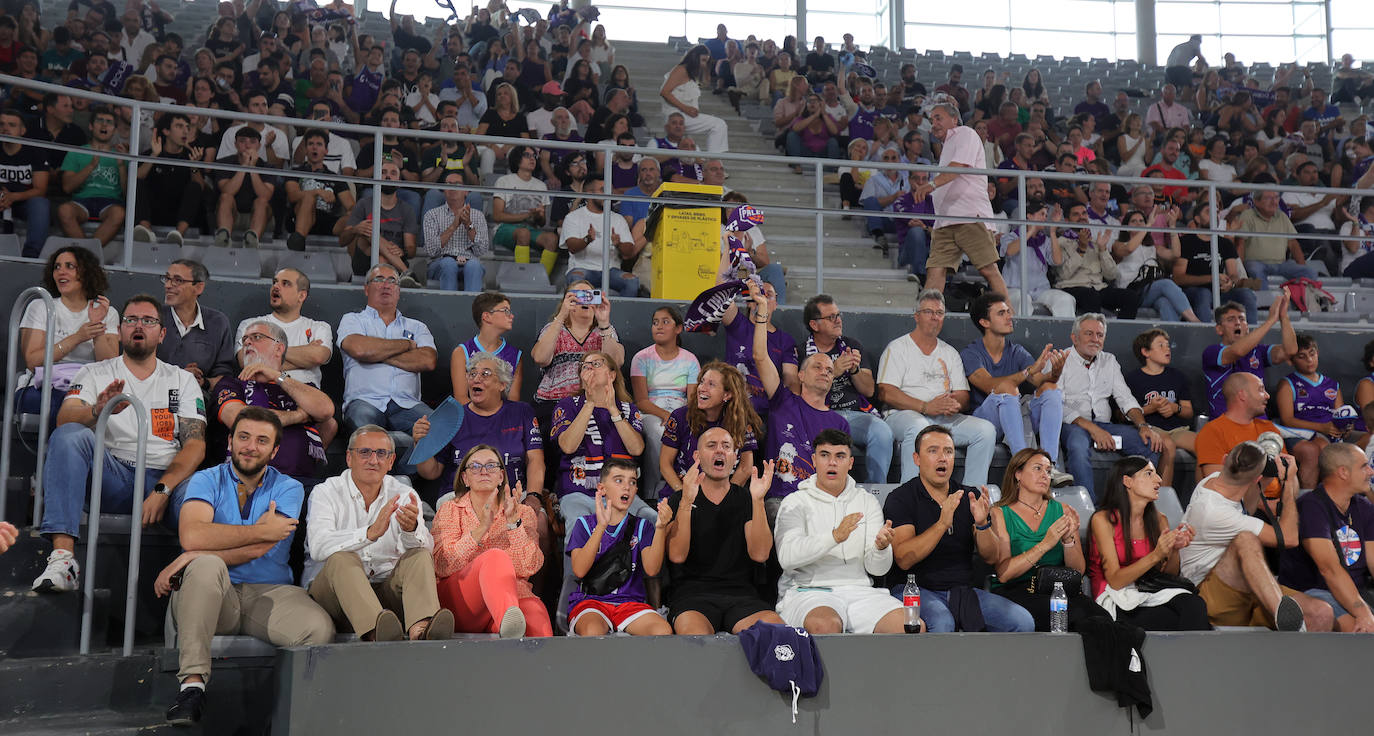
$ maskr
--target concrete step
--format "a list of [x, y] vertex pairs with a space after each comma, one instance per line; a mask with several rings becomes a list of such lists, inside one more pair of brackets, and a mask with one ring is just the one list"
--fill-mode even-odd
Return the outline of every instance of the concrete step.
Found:
[[29, 719], [7, 723], [0, 721], [0, 727], [10, 736], [140, 736], [177, 733], [178, 729], [165, 721], [165, 711], [163, 707], [150, 708], [133, 711], [98, 710], [80, 713]]

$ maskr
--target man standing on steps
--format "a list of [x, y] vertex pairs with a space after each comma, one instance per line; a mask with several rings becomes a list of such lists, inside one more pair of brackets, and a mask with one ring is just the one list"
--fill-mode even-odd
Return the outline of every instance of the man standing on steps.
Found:
[[[927, 262], [927, 288], [943, 294], [947, 270], [957, 269], [965, 255], [987, 280], [990, 291], [1006, 295], [1007, 287], [997, 266], [998, 258], [996, 237], [989, 222], [960, 219], [970, 217], [993, 218], [993, 213], [989, 197], [986, 175], [945, 172], [940, 174], [913, 193], [913, 199], [919, 201], [932, 194], [937, 218], [932, 232], [930, 256]], [[931, 109], [932, 136], [943, 141], [939, 166], [944, 167], [987, 169], [983, 141], [971, 127], [961, 125], [958, 109], [953, 102], [939, 102]]]

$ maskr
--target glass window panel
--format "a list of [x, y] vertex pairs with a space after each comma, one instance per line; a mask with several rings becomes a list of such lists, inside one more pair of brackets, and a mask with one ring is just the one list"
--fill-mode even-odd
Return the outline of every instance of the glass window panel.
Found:
[[[688, 36], [684, 23], [686, 16], [681, 10], [657, 10], [602, 7], [599, 20], [606, 27], [608, 37], [614, 40], [643, 40], [654, 41], [665, 40], [671, 36]], [[714, 24], [706, 35], [714, 36]], [[646, 34], [644, 29], [653, 29], [652, 34]]]
[[879, 43], [886, 36], [882, 31], [882, 17], [871, 14], [861, 14], [807, 11], [807, 21], [808, 36], [822, 35], [832, 47], [836, 48], [843, 43], [842, 37], [845, 32], [853, 34], [856, 45], [866, 47]]
[[[1332, 47], [1334, 52], [1338, 57], [1344, 53], [1351, 53], [1358, 59], [1367, 54], [1358, 52], [1374, 47], [1374, 29], [1334, 29], [1332, 33]], [[1362, 68], [1368, 68], [1374, 65], [1368, 64], [1357, 64]]]
[[1011, 25], [1015, 28], [1059, 29], [1064, 28], [1104, 30], [1112, 30], [1112, 8], [1109, 3], [1098, 0], [1044, 0], [1038, 3], [1012, 2]]
[[1295, 57], [1293, 39], [1287, 38], [1232, 36], [1226, 36], [1224, 40], [1225, 47], [1239, 59], [1254, 62], [1267, 62], [1272, 63], [1292, 61]]
[[[742, 3], [737, 0], [687, 0], [686, 5], [692, 13], [706, 14], [713, 13], [731, 14], [745, 11], [762, 15], [787, 15], [794, 14], [796, 6], [794, 0], [750, 0], [746, 3]], [[662, 4], [681, 5], [683, 0], [671, 0]], [[746, 31], [741, 25], [741, 31], [758, 33], [756, 31]]]
[[1293, 8], [1287, 5], [1265, 5], [1249, 3], [1222, 3], [1221, 8], [1221, 27], [1224, 33], [1287, 33], [1293, 27]]
[[1067, 56], [1075, 56], [1085, 60], [1094, 57], [1106, 57], [1112, 55], [1115, 48], [1115, 41], [1111, 34], [1088, 34], [1033, 30], [1013, 30], [1012, 35], [1012, 48], [1014, 53], [1023, 53], [1032, 57], [1038, 55], [1050, 55], [1059, 58]]
[[[717, 24], [724, 23], [731, 38], [742, 39], [752, 34], [759, 38], [772, 38], [780, 44], [783, 38], [787, 35], [795, 33], [796, 25], [793, 19], [779, 16], [771, 18], [732, 15], [715, 13], [708, 15], [689, 11], [686, 15], [686, 35], [690, 39], [715, 37]], [[647, 29], [655, 28], [651, 25], [633, 27], [630, 32], [637, 32], [640, 39], [644, 38]]]
[[1315, 62], [1327, 62], [1327, 47], [1324, 38], [1302, 37], [1295, 39], [1297, 52], [1296, 59], [1299, 63]]
[[932, 23], [946, 23], [964, 25], [997, 26], [1006, 26], [1009, 22], [1009, 0], [961, 0], [957, 2], [929, 2], [922, 0], [905, 0], [905, 19], [909, 24]]
[[1325, 35], [1325, 14], [1321, 8], [1303, 5], [1294, 6], [1294, 20], [1292, 24], [1292, 32], [1296, 35]]
[[1369, 27], [1374, 25], [1374, 18], [1370, 17], [1368, 0], [1330, 0], [1332, 22], [1334, 28]]
[[[1134, 2], [1116, 2], [1114, 5], [1114, 12], [1115, 30], [1119, 33], [1130, 34], [1134, 34], [1136, 30], [1136, 20]], [[1131, 43], [1131, 48], [1134, 49], [1134, 42], [1132, 38]], [[1132, 50], [1132, 58], [1134, 53]]]
[[[870, 15], [877, 15], [880, 4], [878, 0], [806, 0], [807, 11], [862, 13]], [[788, 12], [795, 12], [795, 2], [790, 2], [791, 8]]]
[[[613, 0], [611, 7], [635, 8], [642, 9], [667, 10], [673, 10], [682, 11], [685, 6], [685, 0]], [[604, 14], [607, 6], [597, 4]]]
[[1161, 36], [1165, 34], [1181, 34], [1183, 41], [1194, 32], [1205, 35], [1218, 33], [1220, 29], [1215, 7], [1201, 7], [1172, 3], [1156, 5], [1156, 32]]
[[1009, 39], [1007, 31], [1003, 29], [981, 28], [961, 28], [930, 26], [924, 26], [917, 24], [907, 24], [904, 48], [937, 49], [947, 52], [962, 51], [993, 52], [1003, 54], [1008, 53]]

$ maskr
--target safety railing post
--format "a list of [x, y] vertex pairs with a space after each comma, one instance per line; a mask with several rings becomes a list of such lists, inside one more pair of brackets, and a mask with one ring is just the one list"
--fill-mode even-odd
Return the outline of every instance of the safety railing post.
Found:
[[[137, 223], [136, 210], [137, 183], [138, 185], [137, 169], [139, 165], [137, 161], [130, 161], [126, 166], [126, 198], [122, 254], [122, 263], [125, 270], [132, 267], [133, 231]], [[141, 116], [142, 108], [136, 99], [132, 104], [132, 120], [129, 147], [130, 152], [136, 155], [141, 152]]]
[[[599, 202], [602, 210], [602, 218], [600, 234], [602, 242], [601, 287], [604, 293], [611, 291], [609, 274], [612, 244], [611, 231], [611, 200], [603, 199]], [[612, 193], [612, 169], [614, 165], [612, 146], [613, 141], [603, 143], [604, 150], [603, 183], [602, 196], [609, 197]]]
[[1215, 184], [1207, 184], [1210, 235], [1211, 289], [1214, 308], [1221, 305], [1219, 276], [1220, 272], [1218, 213], [1217, 190]]
[[[41, 523], [43, 470], [51, 408], [50, 393], [55, 337], [55, 323], [54, 300], [44, 286], [33, 286], [22, 291], [15, 300], [10, 317], [6, 357], [6, 379], [18, 374], [17, 362], [19, 357], [19, 326], [23, 312], [30, 300], [38, 298], [43, 300], [46, 313], [43, 376], [38, 387], [40, 391], [39, 417], [40, 423], [37, 445], [34, 492], [35, 497], [33, 523]], [[3, 417], [3, 428], [0, 432], [0, 491], [0, 520], [4, 520], [7, 507], [16, 395], [15, 386], [5, 390]]]
[[[1019, 303], [1016, 307], [1021, 315], [1028, 316], [1032, 315], [1031, 298], [1029, 291], [1029, 263], [1027, 249], [1029, 245], [1027, 234], [1029, 227], [1022, 224], [1019, 229], [1021, 235], [1020, 256], [1018, 260], [1020, 290]], [[1023, 221], [1027, 220], [1026, 182], [1025, 173], [1017, 169], [1018, 215], [1018, 219]]]
[[[383, 158], [383, 133], [379, 130], [373, 134], [373, 142], [374, 148], [372, 178], [375, 182], [372, 187], [370, 258], [370, 268], [375, 267], [380, 261], [381, 217], [381, 187], [380, 183]], [[399, 167], [401, 162], [396, 162]]]
[[814, 192], [816, 212], [814, 217], [815, 221], [816, 277], [816, 293], [824, 293], [824, 215], [822, 211], [824, 204], [824, 170], [822, 162], [818, 161], [814, 165]]

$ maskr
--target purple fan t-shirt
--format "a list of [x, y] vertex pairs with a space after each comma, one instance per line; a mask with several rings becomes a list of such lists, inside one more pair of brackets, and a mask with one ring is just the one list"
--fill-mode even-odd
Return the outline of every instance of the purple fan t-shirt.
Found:
[[[753, 353], [754, 325], [742, 310], [726, 328], [726, 361], [743, 374], [749, 387], [753, 406], [762, 417], [767, 414], [769, 402], [755, 368]], [[767, 343], [769, 356], [781, 377], [785, 363], [797, 366], [796, 344], [791, 335], [781, 330], [768, 332]]]
[[1295, 419], [1318, 423], [1327, 423], [1332, 421], [1336, 401], [1340, 394], [1339, 384], [1336, 380], [1323, 374], [1317, 382], [1312, 382], [1295, 371], [1284, 378], [1293, 393], [1293, 410]]
[[522, 351], [509, 343], [503, 338], [500, 344], [495, 350], [489, 351], [479, 344], [477, 335], [467, 341], [462, 343], [458, 346], [463, 350], [466, 359], [470, 361], [473, 355], [482, 352], [489, 352], [494, 354], [499, 358], [507, 363], [513, 371], [517, 370], [519, 361], [522, 355]]
[[[269, 465], [287, 475], [298, 478], [314, 478], [317, 464], [325, 460], [325, 453], [319, 432], [313, 423], [302, 423], [284, 427], [277, 453]], [[282, 411], [292, 411], [299, 408], [294, 399], [278, 384], [270, 382], [242, 381], [235, 376], [223, 376], [214, 388], [216, 417], [227, 404], [235, 403]], [[226, 459], [232, 459], [226, 449]]]
[[[449, 444], [437, 454], [436, 459], [445, 467], [440, 479], [441, 487], [445, 493], [453, 489], [456, 472], [467, 452], [478, 444], [487, 444], [496, 448], [506, 469], [507, 481], [511, 486], [526, 482], [526, 454], [533, 450], [542, 450], [542, 440], [534, 411], [529, 405], [518, 401], [505, 401], [497, 412], [490, 416], [482, 416], [473, 411], [470, 404], [465, 405], [463, 423]], [[527, 491], [542, 491], [542, 489], [523, 488]]]
[[[699, 435], [693, 434], [688, 419], [689, 407], [681, 407], [671, 412], [665, 424], [662, 439], [662, 445], [679, 451], [673, 462], [673, 468], [678, 476], [684, 476], [693, 463]], [[756, 438], [752, 429], [746, 429], [742, 446], [736, 449], [739, 454], [748, 451], [758, 451], [758, 446]], [[660, 498], [667, 498], [673, 491], [665, 482], [659, 490]], [[708, 419], [702, 431], [703, 435], [707, 429], [722, 426], [719, 420], [713, 422]]]
[[[630, 538], [632, 565], [631, 575], [625, 583], [610, 593], [598, 596], [583, 593], [578, 585], [573, 587], [568, 600], [570, 610], [583, 600], [590, 599], [613, 605], [635, 602], [643, 603], [647, 601], [642, 564], [643, 551], [652, 544], [655, 532], [655, 524], [627, 513], [618, 525], [606, 529], [603, 533], [597, 553], [598, 559], [613, 546], [624, 532], [634, 535]], [[572, 550], [582, 548], [590, 539], [597, 522], [595, 513], [577, 518], [570, 532], [566, 552], [570, 555]]]
[[838, 412], [817, 410], [784, 386], [780, 386], [770, 401], [767, 422], [767, 458], [776, 462], [774, 479], [767, 497], [784, 497], [796, 490], [798, 484], [815, 473], [812, 457], [813, 452], [812, 441], [824, 429], [837, 429], [849, 434], [850, 428], [847, 422]]
[[[622, 441], [606, 409], [594, 408], [582, 441], [575, 452], [561, 454], [559, 479], [555, 491], [559, 498], [571, 493], [594, 495], [602, 465], [607, 458], [618, 458], [634, 462], [638, 459], [629, 453]], [[556, 406], [551, 420], [550, 441], [556, 443], [563, 432], [567, 431], [586, 400], [582, 395], [562, 398]], [[643, 433], [642, 415], [630, 402], [618, 402], [620, 414], [636, 432]]]
[[1225, 346], [1220, 343], [1205, 347], [1203, 357], [1204, 374], [1207, 382], [1210, 416], [1217, 417], [1225, 413], [1226, 407], [1225, 400], [1222, 394], [1222, 387], [1225, 381], [1233, 372], [1249, 372], [1264, 382], [1264, 369], [1272, 365], [1271, 352], [1275, 346], [1261, 344], [1255, 347], [1252, 351], [1227, 365], [1221, 365], [1220, 358]]

